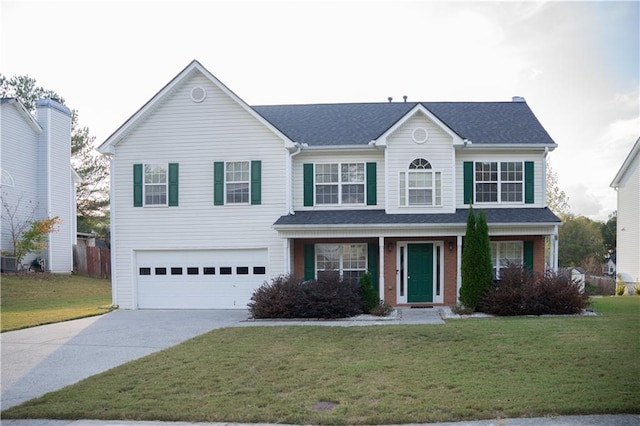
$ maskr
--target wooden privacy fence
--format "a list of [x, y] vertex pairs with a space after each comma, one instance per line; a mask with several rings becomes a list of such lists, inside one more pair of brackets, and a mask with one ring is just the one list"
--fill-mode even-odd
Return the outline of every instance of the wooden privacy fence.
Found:
[[615, 278], [610, 277], [594, 276], [590, 276], [587, 280], [591, 285], [595, 286], [598, 290], [598, 294], [607, 295], [613, 295], [615, 291], [616, 282]]
[[97, 278], [106, 278], [110, 279], [111, 275], [111, 268], [110, 249], [98, 247], [89, 247], [82, 245], [74, 245], [73, 250], [74, 269], [77, 274]]

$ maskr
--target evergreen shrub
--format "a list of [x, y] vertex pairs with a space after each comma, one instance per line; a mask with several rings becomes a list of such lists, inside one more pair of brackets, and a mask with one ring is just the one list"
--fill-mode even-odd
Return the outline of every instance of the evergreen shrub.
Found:
[[371, 313], [372, 310], [380, 305], [380, 300], [378, 294], [373, 285], [373, 281], [372, 276], [368, 271], [359, 279], [359, 284], [362, 297], [363, 309], [364, 313]]

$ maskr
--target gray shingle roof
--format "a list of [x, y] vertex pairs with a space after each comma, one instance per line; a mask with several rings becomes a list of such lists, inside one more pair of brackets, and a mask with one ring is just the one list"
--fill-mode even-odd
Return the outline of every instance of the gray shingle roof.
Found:
[[[293, 215], [282, 216], [274, 223], [274, 227], [283, 226], [326, 225], [417, 225], [466, 225], [469, 209], [457, 209], [455, 213], [448, 214], [444, 213], [434, 214], [388, 214], [383, 210], [330, 210], [298, 211]], [[546, 208], [498, 208], [474, 209], [477, 215], [480, 209], [486, 213], [488, 225], [525, 223], [530, 224], [560, 224], [561, 220], [550, 210]]]
[[[295, 142], [306, 143], [312, 146], [343, 145], [365, 145], [370, 141], [375, 140], [418, 104], [414, 102], [393, 102], [391, 103], [361, 103], [253, 106], [255, 111]], [[419, 102], [428, 110], [463, 139], [469, 139], [475, 144], [555, 144], [525, 102]]]

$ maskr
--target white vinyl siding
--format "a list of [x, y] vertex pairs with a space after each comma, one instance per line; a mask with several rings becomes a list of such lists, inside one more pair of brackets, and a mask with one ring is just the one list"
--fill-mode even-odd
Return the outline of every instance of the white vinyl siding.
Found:
[[616, 269], [626, 283], [640, 283], [640, 189], [640, 153], [635, 158], [629, 165], [619, 184], [617, 191], [617, 262]]
[[[115, 242], [112, 246], [112, 256], [116, 265], [113, 278], [117, 300], [120, 307], [128, 309], [136, 307], [133, 273], [135, 269], [133, 253], [140, 250], [172, 250], [195, 249], [201, 250], [262, 248], [269, 250], [269, 275], [278, 275], [285, 272], [283, 242], [271, 225], [282, 215], [286, 214], [286, 179], [284, 171], [288, 154], [281, 139], [205, 77], [197, 73], [193, 77], [187, 78], [162, 100], [148, 117], [141, 120], [126, 138], [117, 145], [113, 166], [112, 201], [115, 214], [114, 223]], [[229, 204], [222, 208], [213, 204], [213, 162], [236, 162], [239, 157], [261, 158], [262, 164], [262, 201], [260, 205]], [[178, 207], [163, 209], [142, 209], [133, 207], [132, 165], [150, 162], [175, 162], [180, 164], [180, 203]], [[194, 87], [203, 87], [208, 92], [204, 101], [194, 104], [189, 94]]]
[[[454, 174], [452, 169], [454, 162], [454, 152], [452, 138], [422, 113], [417, 113], [388, 137], [386, 154], [388, 163], [387, 168], [387, 212], [392, 213], [451, 213], [454, 209]], [[407, 180], [410, 165], [417, 157], [426, 160], [432, 167], [431, 171], [439, 174], [432, 173], [433, 182], [429, 185], [434, 189], [431, 203], [419, 203], [417, 198], [414, 204], [410, 203], [407, 197]], [[418, 144], [413, 141], [413, 131], [422, 128], [426, 129], [429, 135], [426, 142]], [[438, 177], [441, 196], [437, 201], [435, 192]], [[400, 180], [405, 177], [405, 194], [401, 193], [402, 186]]]

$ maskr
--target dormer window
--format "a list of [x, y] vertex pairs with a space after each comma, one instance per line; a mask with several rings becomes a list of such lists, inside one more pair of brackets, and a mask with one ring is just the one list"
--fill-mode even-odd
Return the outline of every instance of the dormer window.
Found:
[[409, 165], [408, 170], [400, 173], [399, 183], [400, 201], [401, 206], [442, 206], [442, 182], [441, 172], [433, 170], [432, 165], [425, 158], [416, 158]]

